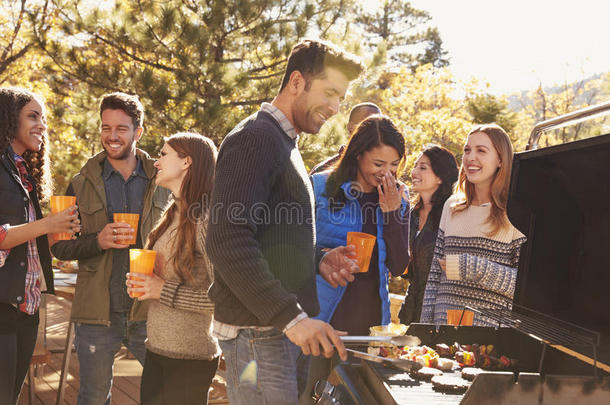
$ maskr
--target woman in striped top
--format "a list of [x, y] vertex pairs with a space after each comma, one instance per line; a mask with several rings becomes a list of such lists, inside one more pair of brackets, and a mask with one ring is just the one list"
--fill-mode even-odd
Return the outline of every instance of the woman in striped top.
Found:
[[[516, 281], [520, 248], [526, 238], [508, 220], [506, 209], [513, 154], [513, 150], [509, 137], [502, 128], [494, 124], [476, 126], [469, 132], [466, 142], [458, 182], [457, 192], [445, 203], [441, 217], [434, 255], [425, 290], [422, 313], [420, 322], [447, 323], [447, 309], [461, 309], [466, 305], [478, 308], [511, 308]], [[493, 326], [493, 320], [475, 314], [474, 325]]]
[[213, 305], [206, 293], [213, 280], [213, 269], [205, 251], [205, 233], [208, 221], [210, 194], [214, 179], [217, 150], [211, 140], [198, 134], [179, 133], [168, 138], [155, 165], [158, 169], [156, 183], [171, 190], [174, 198], [161, 219], [148, 237], [147, 247], [157, 252], [154, 274], [143, 281], [127, 281], [128, 291], [144, 293], [139, 300], [152, 299], [147, 318], [147, 350], [141, 385], [141, 400], [143, 405], [154, 404], [207, 404], [207, 394], [218, 365], [220, 350], [216, 339], [212, 335]]

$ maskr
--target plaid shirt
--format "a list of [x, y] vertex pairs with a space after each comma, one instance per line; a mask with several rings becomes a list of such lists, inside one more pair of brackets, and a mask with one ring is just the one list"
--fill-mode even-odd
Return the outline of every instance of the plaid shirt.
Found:
[[[24, 298], [24, 302], [19, 305], [19, 310], [30, 315], [35, 314], [40, 304], [41, 294], [41, 281], [42, 267], [40, 263], [36, 241], [36, 239], [28, 240], [27, 255], [27, 267]], [[25, 166], [25, 160], [20, 156], [14, 153], [14, 158], [23, 185], [30, 193], [33, 189], [33, 185], [29, 182], [27, 170]], [[31, 200], [29, 200], [28, 211], [28, 222], [32, 222], [36, 221], [36, 214], [35, 209]], [[0, 250], [0, 267], [4, 266], [6, 259], [10, 253], [10, 249]], [[0, 242], [5, 239], [8, 228], [8, 224], [0, 226]]]
[[[259, 331], [266, 331], [274, 328], [271, 326], [241, 326], [228, 324], [215, 320], [213, 322], [213, 336], [220, 340], [228, 340], [236, 338], [241, 329], [253, 329]], [[294, 140], [298, 140], [298, 134], [294, 127], [280, 109], [267, 102], [261, 104], [261, 109], [259, 110], [271, 115], [278, 123], [287, 136]], [[306, 313], [302, 312], [287, 324], [283, 331], [285, 334], [285, 331], [307, 317]]]
[[288, 119], [280, 109], [269, 103], [261, 103], [261, 109], [259, 110], [271, 115], [279, 124], [282, 129], [290, 138], [294, 140], [298, 140], [298, 134], [293, 126]]

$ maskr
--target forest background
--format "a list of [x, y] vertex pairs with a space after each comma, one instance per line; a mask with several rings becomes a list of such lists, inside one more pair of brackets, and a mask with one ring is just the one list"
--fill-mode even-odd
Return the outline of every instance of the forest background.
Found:
[[[258, 109], [262, 101], [269, 101], [276, 95], [290, 48], [302, 38], [317, 37], [329, 40], [362, 57], [367, 67], [366, 73], [352, 85], [340, 112], [325, 125], [319, 134], [300, 136], [300, 149], [308, 168], [334, 153], [349, 137], [344, 129], [350, 107], [365, 100], [377, 103], [385, 114], [393, 119], [405, 136], [408, 154], [407, 173], [425, 144], [436, 143], [447, 147], [460, 158], [465, 135], [474, 123], [497, 122], [507, 130], [517, 151], [524, 150], [532, 128], [537, 122], [610, 99], [610, 72], [551, 87], [541, 83], [537, 88], [513, 94], [491, 95], [487, 82], [456, 80], [451, 71], [451, 56], [443, 47], [441, 30], [431, 25], [430, 14], [403, 0], [383, 0], [372, 10], [353, 0], [104, 0], [3, 0], [0, 4], [0, 86], [14, 85], [28, 88], [44, 96], [47, 104], [53, 173], [57, 194], [63, 193], [69, 180], [89, 157], [101, 150], [99, 139], [99, 98], [104, 92], [121, 91], [138, 94], [146, 109], [144, 136], [138, 145], [153, 156], [157, 155], [165, 137], [177, 132], [192, 131], [211, 137], [218, 145], [235, 124]], [[598, 119], [550, 132], [542, 138], [541, 147], [610, 132], [609, 119]]]

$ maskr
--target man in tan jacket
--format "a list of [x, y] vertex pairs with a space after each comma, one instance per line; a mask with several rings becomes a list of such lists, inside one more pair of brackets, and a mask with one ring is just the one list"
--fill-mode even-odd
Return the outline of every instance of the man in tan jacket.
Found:
[[[144, 245], [148, 234], [160, 216], [168, 198], [169, 191], [155, 186], [156, 170], [153, 165], [154, 161], [147, 153], [135, 147], [142, 135], [144, 110], [138, 98], [124, 93], [113, 93], [103, 96], [100, 107], [101, 125], [101, 141], [104, 151], [90, 158], [70, 183], [67, 194], [76, 196], [82, 228], [80, 237], [74, 240], [57, 242], [52, 248], [53, 254], [61, 260], [79, 260], [79, 271], [74, 301], [72, 307], [71, 319], [75, 324], [75, 344], [79, 360], [80, 376], [79, 405], [110, 404], [113, 358], [124, 344], [142, 364], [144, 364], [146, 331], [146, 308], [143, 303], [131, 299], [127, 293], [125, 283], [125, 275], [129, 270], [129, 247], [140, 248]], [[138, 229], [133, 229], [128, 224], [113, 222], [113, 213], [138, 213], [140, 218]], [[138, 235], [136, 245], [120, 244], [124, 240], [129, 239], [134, 232]]]

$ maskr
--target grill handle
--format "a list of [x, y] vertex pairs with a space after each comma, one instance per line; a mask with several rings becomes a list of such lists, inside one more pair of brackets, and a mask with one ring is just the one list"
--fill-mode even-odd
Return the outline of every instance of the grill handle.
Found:
[[537, 149], [539, 139], [543, 132], [576, 124], [583, 121], [591, 119], [597, 116], [604, 115], [610, 113], [610, 101], [607, 102], [588, 107], [540, 122], [534, 126], [531, 132], [526, 149], [527, 150]]

